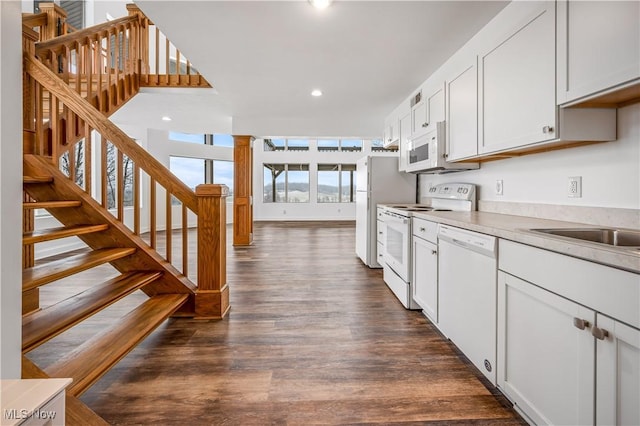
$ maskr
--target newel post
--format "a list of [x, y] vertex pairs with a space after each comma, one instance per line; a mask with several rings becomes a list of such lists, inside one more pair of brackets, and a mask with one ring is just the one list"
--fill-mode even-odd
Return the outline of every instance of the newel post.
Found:
[[195, 297], [195, 318], [223, 318], [229, 311], [229, 290], [226, 280], [226, 201], [229, 191], [227, 185], [209, 184], [203, 184], [196, 187], [195, 192], [198, 202], [197, 250], [198, 254], [197, 263], [198, 276], [197, 281], [198, 288]]
[[56, 37], [66, 34], [67, 30], [67, 26], [66, 22], [67, 14], [64, 9], [55, 3], [51, 2], [52, 3], [42, 3], [38, 6], [42, 12], [46, 13], [47, 17], [47, 24], [43, 32], [40, 36], [40, 41], [50, 40]]

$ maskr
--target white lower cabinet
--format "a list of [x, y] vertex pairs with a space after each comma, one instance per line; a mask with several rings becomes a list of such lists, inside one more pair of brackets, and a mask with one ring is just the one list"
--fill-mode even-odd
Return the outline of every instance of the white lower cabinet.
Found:
[[499, 240], [498, 307], [498, 385], [515, 406], [531, 423], [569, 425], [640, 425], [640, 275], [509, 241]]
[[437, 224], [414, 218], [413, 223], [414, 230], [412, 243], [413, 245], [412, 255], [413, 271], [413, 300], [422, 308], [424, 313], [434, 324], [438, 324], [438, 246], [432, 242], [420, 237], [429, 231], [429, 225], [432, 225], [434, 237], [437, 238]]
[[598, 313], [596, 323], [598, 337], [603, 339], [597, 340], [596, 355], [597, 362], [596, 371], [596, 425], [640, 425], [640, 330], [628, 326]]
[[593, 423], [594, 382], [593, 373], [595, 366], [594, 340], [587, 326], [583, 331], [574, 326], [574, 318], [594, 324], [595, 312], [501, 271], [498, 276], [498, 384], [519, 410], [535, 424], [586, 425]]

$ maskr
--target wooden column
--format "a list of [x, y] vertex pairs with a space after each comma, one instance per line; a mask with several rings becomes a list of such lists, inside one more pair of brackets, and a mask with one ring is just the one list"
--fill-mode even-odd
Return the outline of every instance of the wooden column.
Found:
[[226, 282], [226, 201], [229, 191], [227, 185], [206, 184], [197, 186], [195, 192], [198, 199], [198, 211], [197, 246], [198, 253], [197, 264], [198, 275], [197, 280], [198, 288], [195, 297], [195, 318], [205, 319], [212, 318], [218, 319], [224, 317], [229, 311], [229, 289]]
[[233, 246], [244, 246], [252, 244], [253, 238], [253, 211], [252, 196], [253, 190], [252, 181], [253, 167], [252, 144], [254, 138], [251, 136], [242, 136], [234, 135], [234, 181]]

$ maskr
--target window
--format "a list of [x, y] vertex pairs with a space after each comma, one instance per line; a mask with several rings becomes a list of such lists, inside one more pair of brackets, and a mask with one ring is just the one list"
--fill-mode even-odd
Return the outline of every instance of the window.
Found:
[[339, 140], [335, 139], [322, 139], [317, 141], [318, 145], [318, 151], [338, 151], [340, 147], [340, 145]]
[[216, 184], [222, 184], [226, 185], [229, 189], [229, 196], [227, 197], [227, 201], [231, 199], [233, 195], [234, 191], [234, 165], [233, 161], [217, 160], [205, 160], [208, 161], [212, 161], [213, 165], [213, 177], [212, 182]]
[[264, 139], [264, 151], [283, 151], [287, 148], [286, 147], [285, 139]]
[[318, 139], [318, 151], [362, 151], [363, 141], [355, 139], [344, 139], [340, 140], [336, 139]]
[[[118, 151], [114, 145], [109, 142], [107, 144], [107, 180], [107, 209], [114, 209], [118, 204], [118, 166], [119, 168]], [[123, 204], [126, 208], [133, 206], [133, 186], [134, 182], [133, 169], [133, 161], [123, 154], [122, 157], [122, 176], [123, 180], [121, 184], [124, 186]]]
[[205, 134], [194, 134], [175, 132], [169, 132], [169, 139], [173, 141], [181, 142], [194, 143], [205, 144]]
[[341, 150], [344, 151], [362, 151], [362, 140], [359, 140], [347, 139], [345, 140], [341, 140]]
[[288, 139], [287, 142], [287, 149], [289, 150], [302, 151], [308, 151], [309, 149], [309, 142], [308, 140], [300, 139]]
[[213, 137], [213, 145], [216, 146], [230, 147], [234, 147], [234, 140], [232, 135], [224, 134], [214, 134]]
[[287, 203], [304, 203], [310, 201], [309, 174], [309, 164], [299, 164], [293, 165], [288, 165], [286, 180], [287, 182], [286, 189], [287, 187]]
[[318, 203], [354, 202], [355, 192], [355, 173], [356, 167], [352, 164], [318, 164]]
[[309, 149], [309, 141], [305, 139], [264, 139], [264, 151], [308, 151]]
[[376, 152], [393, 151], [397, 151], [398, 149], [399, 148], [395, 147], [384, 148], [382, 140], [378, 139], [371, 141], [371, 147], [372, 151]]
[[309, 183], [309, 164], [263, 164], [263, 201], [266, 203], [302, 203], [309, 202], [310, 198]]
[[172, 173], [186, 184], [190, 188], [195, 191], [195, 187], [200, 184], [206, 183], [205, 174], [205, 160], [200, 158], [191, 158], [172, 156], [171, 155], [169, 168]]

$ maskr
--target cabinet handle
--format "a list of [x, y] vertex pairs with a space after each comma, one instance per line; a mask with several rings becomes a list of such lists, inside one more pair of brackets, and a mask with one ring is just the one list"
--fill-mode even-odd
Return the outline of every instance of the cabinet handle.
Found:
[[448, 158], [448, 155], [450, 154], [445, 153], [444, 155], [443, 153], [443, 158], [446, 158], [444, 159]]
[[577, 328], [581, 330], [583, 330], [586, 328], [590, 327], [590, 325], [589, 321], [579, 318], [575, 317], [573, 319], [573, 325]]
[[591, 334], [596, 338], [600, 340], [605, 340], [605, 338], [609, 336], [609, 334], [607, 330], [599, 328], [594, 326], [591, 331]]
[[428, 127], [429, 123], [426, 122], [422, 124], [423, 129], [424, 128]]
[[432, 255], [436, 255], [437, 254], [437, 250], [433, 250], [431, 251]]
[[542, 130], [543, 130], [543, 133], [548, 134], [548, 133], [552, 133], [554, 130], [553, 126], [544, 126]]
[[379, 235], [382, 235], [384, 233], [381, 231], [379, 231]]
[[421, 232], [425, 232], [426, 231], [425, 227], [420, 227], [419, 230]]

